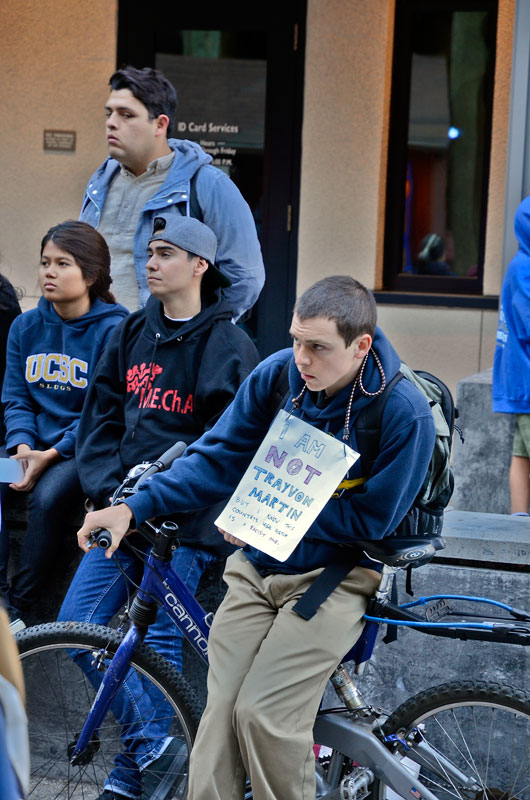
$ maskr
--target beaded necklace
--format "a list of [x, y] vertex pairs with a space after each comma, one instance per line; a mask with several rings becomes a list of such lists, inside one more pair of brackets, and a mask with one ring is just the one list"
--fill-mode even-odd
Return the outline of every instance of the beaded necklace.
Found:
[[[344, 442], [348, 442], [350, 434], [350, 422], [352, 405], [356, 391], [359, 388], [361, 394], [367, 397], [373, 397], [377, 396], [383, 392], [386, 386], [386, 377], [380, 359], [372, 346], [369, 351], [364, 357], [359, 370], [353, 384], [346, 409], [343, 434], [342, 438]], [[381, 387], [375, 392], [370, 392], [365, 389], [362, 380], [367, 361], [370, 353], [373, 357], [381, 377]], [[292, 399], [293, 408], [298, 409], [307, 390], [307, 383], [305, 383], [299, 395]]]

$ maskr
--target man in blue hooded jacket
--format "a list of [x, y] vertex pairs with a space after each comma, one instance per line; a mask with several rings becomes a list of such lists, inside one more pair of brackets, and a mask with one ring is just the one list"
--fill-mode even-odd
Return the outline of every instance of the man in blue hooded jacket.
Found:
[[225, 173], [210, 164], [212, 160], [196, 142], [167, 138], [175, 120], [177, 101], [175, 89], [160, 71], [150, 68], [138, 69], [128, 66], [114, 73], [110, 79], [111, 92], [105, 107], [108, 157], [89, 180], [84, 197], [80, 218], [97, 228], [107, 241], [112, 260], [113, 293], [131, 312], [146, 304], [149, 294], [145, 271], [145, 255], [154, 220], [158, 214], [196, 216], [214, 231], [218, 242], [217, 261], [219, 268], [233, 284], [223, 292], [237, 319], [256, 302], [264, 282], [264, 267], [254, 222], [250, 209], [238, 189]]
[[[312, 727], [326, 681], [360, 634], [367, 600], [379, 584], [379, 574], [362, 552], [362, 541], [390, 536], [406, 514], [421, 488], [432, 454], [435, 436], [432, 414], [426, 398], [406, 379], [395, 384], [383, 412], [379, 452], [368, 476], [364, 476], [358, 459], [287, 560], [280, 561], [224, 532], [225, 539], [241, 547], [227, 561], [224, 577], [229, 589], [214, 618], [209, 641], [208, 701], [192, 752], [188, 800], [243, 800], [246, 773], [250, 778], [255, 800], [315, 800], [315, 787]], [[149, 478], [135, 495], [116, 506], [88, 515], [78, 534], [80, 546], [87, 551], [90, 531], [101, 525], [113, 535], [109, 558], [132, 525], [177, 509], [200, 508], [231, 495], [267, 433], [275, 410], [271, 401], [284, 366], [289, 361], [290, 399], [285, 406], [295, 417], [357, 449], [355, 421], [361, 409], [381, 393], [400, 367], [400, 358], [377, 324], [374, 296], [353, 278], [333, 275], [311, 286], [296, 303], [291, 328], [294, 349], [280, 351], [262, 362], [243, 383], [234, 400], [213, 428], [187, 449], [166, 473]], [[352, 568], [309, 620], [295, 613], [295, 604], [329, 564], [340, 559]]]
[[518, 207], [514, 222], [515, 235], [519, 243], [519, 250], [509, 265], [503, 282], [494, 360], [492, 392], [493, 398], [493, 412], [515, 414], [515, 429], [510, 477], [511, 513], [520, 516], [528, 516], [530, 503], [530, 197], [526, 197]]

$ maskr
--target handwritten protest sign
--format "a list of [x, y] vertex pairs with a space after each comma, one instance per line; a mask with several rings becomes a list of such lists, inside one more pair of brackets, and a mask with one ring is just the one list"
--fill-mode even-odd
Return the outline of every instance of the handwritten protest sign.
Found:
[[231, 498], [215, 523], [222, 529], [280, 561], [286, 561], [327, 502], [348, 470], [360, 455], [343, 443], [282, 410], [278, 414]]

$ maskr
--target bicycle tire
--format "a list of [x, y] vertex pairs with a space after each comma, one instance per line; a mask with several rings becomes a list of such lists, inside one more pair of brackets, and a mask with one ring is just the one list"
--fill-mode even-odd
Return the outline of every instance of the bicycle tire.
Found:
[[[406, 701], [393, 712], [383, 725], [383, 732], [386, 736], [394, 734], [414, 750], [423, 737], [435, 753], [434, 764], [420, 766], [410, 759], [406, 762], [413, 773], [441, 800], [465, 799], [482, 800], [530, 800], [530, 693], [500, 683], [481, 681], [459, 681], [445, 684], [423, 691]], [[475, 788], [465, 787], [442, 763], [442, 756], [469, 778], [475, 781]], [[388, 796], [387, 788], [382, 782], [375, 780], [371, 797], [382, 800]], [[403, 747], [396, 742], [396, 750], [403, 752]]]
[[[114, 760], [123, 750], [120, 734], [127, 736], [127, 725], [120, 725], [109, 711], [100, 728], [98, 745], [88, 757], [89, 763], [74, 767], [70, 764], [68, 749], [79, 733], [94, 699], [96, 689], [72, 658], [96, 654], [103, 650], [112, 658], [123, 637], [116, 630], [87, 623], [58, 622], [36, 626], [20, 632], [16, 637], [25, 677], [31, 766], [29, 798], [43, 800], [55, 798], [95, 800], [103, 790], [105, 782], [114, 765]], [[141, 644], [131, 658], [131, 670], [127, 677], [131, 682], [138, 681], [149, 690], [153, 709], [152, 722], [184, 742], [189, 754], [200, 718], [200, 705], [195, 693], [173, 666], [148, 646]], [[187, 761], [180, 778], [174, 778], [177, 786], [169, 797], [185, 798], [187, 791]], [[136, 765], [130, 760], [134, 780], [140, 780]], [[135, 719], [139, 719], [138, 697], [134, 694]], [[102, 659], [102, 670], [109, 659]], [[158, 730], [157, 743], [162, 738]]]
[[[415, 776], [441, 800], [530, 800], [530, 694], [500, 683], [477, 681], [460, 681], [445, 684], [425, 690], [404, 702], [387, 719], [380, 730], [383, 737], [395, 736], [410, 747], [408, 754], [401, 741], [388, 742]], [[385, 800], [398, 797], [384, 782], [336, 748], [327, 747], [327, 742], [318, 740], [324, 755], [317, 759], [317, 798], [324, 800], [347, 800], [368, 797], [372, 800]], [[411, 750], [418, 749], [422, 738], [466, 776], [476, 782], [474, 787], [459, 785], [441, 764], [441, 758], [435, 769], [426, 765], [420, 766], [411, 757]]]

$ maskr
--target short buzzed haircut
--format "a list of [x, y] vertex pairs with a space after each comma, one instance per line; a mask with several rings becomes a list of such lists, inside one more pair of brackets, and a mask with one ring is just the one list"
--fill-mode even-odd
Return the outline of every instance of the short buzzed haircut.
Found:
[[135, 98], [141, 102], [147, 109], [150, 119], [154, 119], [162, 114], [168, 116], [169, 120], [167, 135], [169, 136], [173, 128], [176, 116], [177, 96], [174, 87], [161, 71], [147, 67], [140, 69], [130, 66], [126, 66], [114, 72], [109, 81], [112, 90], [129, 89]]
[[294, 310], [300, 320], [306, 320], [320, 317], [336, 321], [338, 333], [344, 340], [347, 348], [361, 334], [368, 333], [373, 339], [377, 322], [377, 312], [375, 300], [371, 291], [356, 280], [348, 276], [336, 275], [322, 279], [307, 289], [296, 302]]

